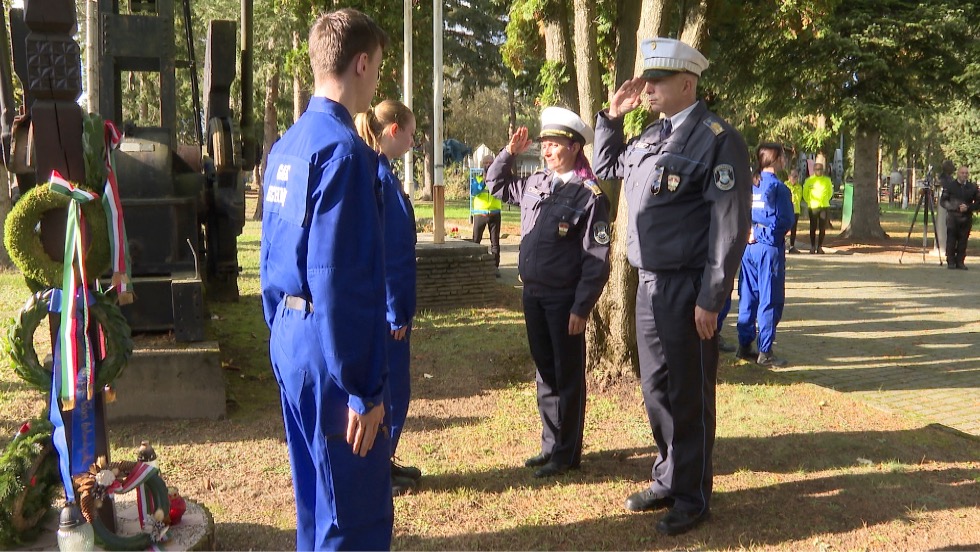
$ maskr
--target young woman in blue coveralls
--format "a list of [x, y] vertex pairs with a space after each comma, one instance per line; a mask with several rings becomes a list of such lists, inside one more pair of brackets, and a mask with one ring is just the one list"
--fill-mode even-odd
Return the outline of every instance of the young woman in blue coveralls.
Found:
[[415, 487], [422, 473], [418, 468], [397, 464], [394, 459], [401, 431], [406, 421], [410, 398], [410, 343], [411, 325], [416, 306], [416, 231], [414, 211], [410, 198], [404, 193], [400, 180], [392, 170], [390, 160], [402, 157], [413, 145], [416, 122], [412, 111], [400, 101], [386, 100], [356, 117], [357, 131], [371, 147], [379, 152], [378, 175], [382, 188], [385, 255], [385, 275], [389, 332], [387, 343], [389, 374], [392, 480], [393, 495], [400, 495]]
[[[736, 353], [739, 358], [751, 360], [762, 366], [781, 366], [787, 363], [776, 357], [773, 352], [776, 328], [781, 318], [785, 300], [785, 235], [795, 220], [790, 190], [776, 177], [776, 171], [783, 169], [783, 149], [779, 144], [765, 143], [756, 148], [760, 179], [752, 188], [752, 222], [748, 245], [742, 257], [739, 284], [739, 314], [737, 326], [739, 345]], [[757, 336], [758, 324], [758, 353], [752, 350], [751, 345]]]

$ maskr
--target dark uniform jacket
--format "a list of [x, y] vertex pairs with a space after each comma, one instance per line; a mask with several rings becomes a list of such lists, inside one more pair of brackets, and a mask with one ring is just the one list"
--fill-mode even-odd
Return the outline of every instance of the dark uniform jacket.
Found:
[[664, 140], [660, 141], [661, 121], [651, 125], [626, 144], [622, 119], [611, 120], [605, 111], [597, 115], [594, 157], [596, 174], [603, 179], [623, 179], [623, 190], [628, 202], [627, 251], [630, 263], [641, 270], [654, 271], [703, 270], [701, 290], [696, 304], [707, 311], [719, 312], [730, 295], [735, 276], [749, 233], [752, 186], [747, 148], [742, 136], [727, 123], [707, 110], [700, 100], [685, 121]]
[[584, 182], [576, 176], [552, 193], [552, 181], [556, 174], [549, 170], [538, 171], [526, 178], [517, 178], [511, 173], [515, 158], [504, 149], [487, 170], [486, 181], [491, 193], [502, 200], [521, 207], [521, 227], [522, 237], [519, 256], [519, 273], [527, 291], [544, 295], [561, 295], [574, 293], [576, 299], [570, 312], [586, 318], [598, 299], [609, 276], [608, 256], [611, 231], [609, 224], [609, 202], [594, 181]]
[[[976, 184], [969, 181], [961, 185], [955, 178], [943, 179], [943, 188], [940, 198], [940, 205], [949, 212], [949, 216], [955, 217], [965, 220], [972, 217], [972, 213], [980, 207], [980, 193]], [[967, 205], [967, 212], [959, 212], [959, 205]]]

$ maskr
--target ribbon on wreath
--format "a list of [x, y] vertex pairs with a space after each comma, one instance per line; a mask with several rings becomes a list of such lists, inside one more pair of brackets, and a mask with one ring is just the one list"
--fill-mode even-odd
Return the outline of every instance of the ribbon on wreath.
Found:
[[[152, 496], [145, 488], [145, 482], [159, 471], [157, 467], [147, 463], [139, 462], [130, 472], [122, 483], [117, 486], [110, 487], [109, 492], [127, 493], [135, 488], [138, 514], [138, 520], [143, 531], [150, 534], [153, 543], [164, 541], [168, 526], [155, 518], [154, 513], [158, 505], [154, 504]], [[159, 550], [155, 545], [150, 549]]]
[[[72, 432], [72, 445], [70, 449], [71, 464], [73, 468], [70, 474], [75, 475], [86, 471], [88, 466], [95, 462], [95, 429], [96, 425], [95, 412], [95, 399], [87, 397], [85, 393], [86, 382], [80, 379], [75, 382], [76, 390], [75, 406], [71, 418]], [[60, 313], [62, 302], [62, 291], [58, 289], [52, 289], [49, 304], [49, 313]], [[56, 340], [52, 349], [53, 366], [60, 366], [61, 358], [61, 347], [60, 340]], [[99, 351], [105, 351], [105, 340], [102, 327], [98, 326]], [[85, 305], [89, 307], [95, 303], [95, 295], [87, 292]], [[80, 315], [81, 304], [80, 297], [76, 297], [76, 316]], [[81, 339], [82, 335], [76, 333], [75, 340]], [[52, 403], [53, 408], [57, 411], [57, 403]], [[84, 332], [84, 328], [79, 327], [77, 332]], [[52, 423], [58, 426], [52, 418]], [[61, 374], [58, 370], [52, 371]]]
[[102, 200], [103, 208], [106, 214], [109, 227], [109, 235], [111, 259], [111, 269], [113, 274], [112, 283], [120, 296], [120, 303], [125, 304], [132, 301], [132, 297], [126, 297], [122, 294], [131, 293], [131, 261], [124, 221], [121, 200], [119, 193], [114, 160], [114, 151], [118, 148], [123, 135], [111, 121], [105, 120], [104, 126], [106, 180]]
[[89, 325], [89, 310], [87, 301], [81, 300], [80, 316], [76, 312], [80, 299], [88, 296], [89, 279], [84, 262], [85, 244], [85, 227], [81, 204], [96, 199], [99, 195], [75, 186], [56, 171], [52, 171], [49, 184], [52, 191], [69, 197], [65, 242], [64, 265], [60, 306], [60, 326], [58, 336], [58, 344], [60, 348], [60, 362], [53, 368], [61, 372], [60, 396], [63, 410], [72, 410], [75, 406], [77, 391], [81, 387], [81, 381], [85, 382], [83, 396], [90, 400], [94, 395], [94, 366], [95, 362], [92, 345], [87, 332]]

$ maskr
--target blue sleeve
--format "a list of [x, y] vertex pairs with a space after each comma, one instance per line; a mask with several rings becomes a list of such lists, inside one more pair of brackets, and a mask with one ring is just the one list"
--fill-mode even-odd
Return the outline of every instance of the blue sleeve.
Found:
[[479, 177], [471, 174], [470, 179], [470, 195], [475, 196], [479, 195], [482, 191], [486, 189], [486, 185], [483, 177]]
[[487, 170], [485, 179], [491, 194], [495, 197], [507, 203], [519, 205], [526, 187], [528, 178], [515, 177], [512, 172], [512, 166], [516, 157], [508, 152], [505, 147], [497, 156]]
[[320, 168], [320, 175], [311, 175], [312, 190], [308, 198], [310, 219], [306, 272], [314, 308], [313, 313], [321, 335], [321, 347], [331, 379], [349, 395], [348, 407], [361, 414], [382, 403], [387, 374], [385, 312], [385, 292], [382, 227], [380, 217], [380, 190], [377, 175], [377, 157], [365, 149], [334, 159]]
[[414, 210], [407, 197], [401, 192], [401, 185], [397, 177], [382, 166], [379, 170], [384, 198], [385, 272], [386, 296], [386, 319], [390, 330], [396, 330], [410, 323], [415, 313], [416, 289], [416, 267], [415, 246], [416, 240]]
[[795, 219], [795, 211], [792, 200], [792, 193], [786, 186], [778, 185], [774, 187], [774, 203], [776, 215], [775, 228], [775, 234], [778, 236], [784, 236], [792, 226]]

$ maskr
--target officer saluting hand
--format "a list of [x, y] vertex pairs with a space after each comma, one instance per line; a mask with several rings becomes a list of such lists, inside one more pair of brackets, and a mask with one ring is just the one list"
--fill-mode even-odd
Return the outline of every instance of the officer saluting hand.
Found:
[[[749, 230], [751, 189], [747, 147], [740, 134], [696, 99], [697, 82], [708, 61], [697, 50], [677, 40], [658, 38], [643, 41], [644, 70], [640, 76], [624, 83], [612, 96], [609, 109], [597, 115], [594, 158], [598, 176], [607, 179], [621, 179], [628, 204], [627, 251], [630, 263], [640, 270], [636, 304], [637, 340], [644, 402], [658, 449], [650, 487], [627, 498], [626, 507], [632, 511], [672, 508], [656, 525], [658, 532], [673, 535], [688, 531], [709, 517], [712, 485], [712, 450], [715, 433], [715, 392], [718, 356], [716, 331], [718, 315], [730, 294]], [[665, 117], [644, 129], [640, 135], [626, 142], [622, 116], [644, 103]]]
[[543, 425], [540, 453], [524, 462], [527, 467], [537, 467], [534, 477], [555, 476], [580, 466], [585, 408], [585, 330], [587, 319], [609, 276], [608, 253], [610, 240], [609, 205], [581, 148], [593, 140], [594, 132], [574, 112], [558, 107], [547, 107], [542, 112], [541, 148], [547, 167], [525, 178], [515, 177], [512, 169], [517, 155], [526, 151], [532, 142], [525, 127], [519, 128], [487, 170], [486, 181], [491, 194], [509, 203], [520, 205], [522, 238], [519, 257], [519, 271], [524, 284], [523, 305], [530, 349], [537, 368], [538, 406]]

